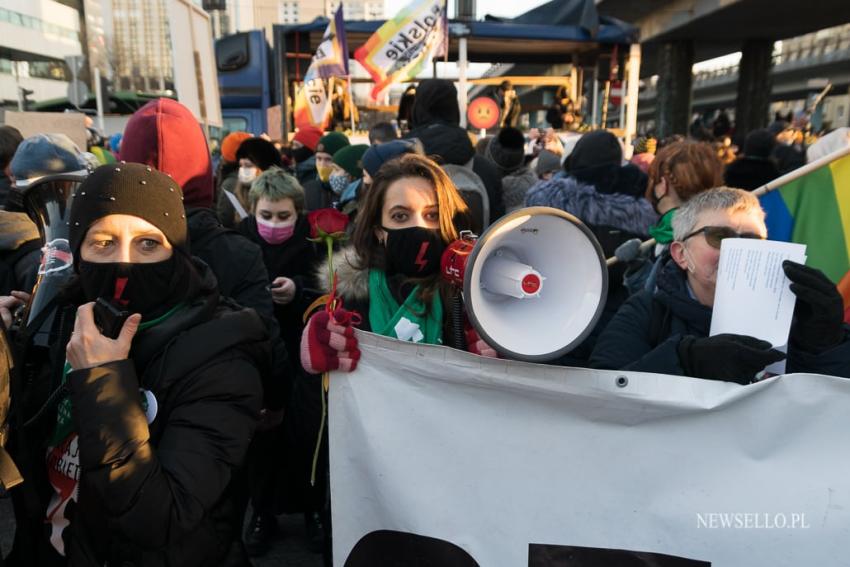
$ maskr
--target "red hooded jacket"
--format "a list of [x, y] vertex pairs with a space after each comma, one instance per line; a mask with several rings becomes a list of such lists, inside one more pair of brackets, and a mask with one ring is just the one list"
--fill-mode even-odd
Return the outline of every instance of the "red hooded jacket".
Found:
[[171, 176], [182, 187], [185, 207], [212, 207], [214, 193], [212, 164], [206, 139], [201, 127], [189, 109], [172, 99], [160, 98], [146, 104], [133, 115], [125, 127], [120, 156], [123, 161], [147, 164]]

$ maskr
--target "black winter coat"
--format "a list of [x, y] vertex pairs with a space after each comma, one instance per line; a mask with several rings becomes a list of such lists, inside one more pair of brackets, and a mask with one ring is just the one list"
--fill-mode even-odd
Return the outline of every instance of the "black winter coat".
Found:
[[187, 221], [192, 254], [200, 258], [210, 267], [218, 282], [218, 287], [222, 296], [229, 297], [242, 306], [255, 309], [259, 315], [265, 319], [273, 319], [273, 308], [271, 298], [266, 289], [269, 283], [269, 279], [260, 250], [256, 245], [236, 232], [223, 227], [212, 210], [203, 208], [189, 208], [187, 212]]
[[271, 281], [280, 276], [292, 279], [296, 286], [296, 294], [292, 302], [286, 305], [274, 304], [274, 312], [289, 353], [298, 354], [301, 335], [304, 325], [302, 317], [305, 310], [318, 296], [314, 276], [315, 265], [321, 260], [314, 243], [307, 240], [309, 236], [309, 225], [304, 214], [297, 221], [293, 236], [284, 243], [277, 245], [269, 245], [258, 233], [256, 219], [252, 216], [243, 220], [239, 227], [240, 233], [259, 246]]
[[[685, 336], [705, 337], [709, 334], [712, 310], [691, 298], [687, 289], [685, 273], [671, 260], [660, 269], [655, 292], [642, 291], [630, 297], [622, 306], [599, 337], [590, 359], [591, 368], [628, 370], [678, 375], [685, 375], [678, 354], [679, 341]], [[844, 341], [829, 351], [816, 355], [795, 348], [792, 340], [789, 350], [786, 368], [787, 373], [799, 372], [825, 374], [850, 378], [850, 333], [846, 332]]]
[[291, 373], [289, 357], [281, 338], [280, 330], [274, 311], [270, 293], [267, 288], [270, 282], [260, 247], [234, 230], [223, 227], [212, 210], [204, 208], [189, 208], [186, 213], [192, 254], [198, 257], [208, 265], [218, 282], [218, 288], [221, 295], [232, 299], [241, 306], [254, 309], [267, 326], [274, 354], [273, 370], [270, 375], [264, 376], [265, 406], [270, 409], [279, 409], [286, 404], [290, 389]]
[[481, 179], [487, 191], [490, 211], [490, 223], [494, 222], [505, 214], [505, 209], [502, 193], [502, 177], [497, 167], [483, 156], [476, 155], [470, 139], [465, 130], [458, 126], [438, 123], [418, 127], [407, 134], [406, 139], [417, 138], [423, 145], [425, 154], [429, 156], [436, 156], [441, 163], [464, 165], [473, 159], [472, 169]]
[[[266, 327], [255, 313], [220, 298], [211, 272], [204, 265], [202, 292], [185, 307], [155, 326], [137, 333], [128, 359], [68, 373], [73, 418], [78, 438], [80, 473], [77, 503], [68, 507], [71, 524], [63, 533], [68, 564], [77, 566], [116, 565], [248, 565], [239, 543], [242, 518], [235, 514], [233, 498], [233, 473], [240, 467], [257, 423], [263, 395], [260, 374], [270, 366], [270, 352]], [[47, 541], [44, 522], [18, 523], [15, 565], [57, 565], [65, 563]], [[139, 400], [140, 387], [152, 392], [159, 407], [149, 425]], [[52, 490], [46, 483], [36, 486], [43, 514]], [[44, 468], [46, 438], [30, 440]]]
[[745, 156], [736, 160], [727, 166], [724, 173], [724, 181], [727, 186], [737, 188], [748, 190], [754, 190], [775, 179], [780, 176], [779, 169], [773, 160], [769, 158], [754, 158]]
[[324, 208], [332, 208], [339, 198], [331, 189], [329, 184], [322, 181], [317, 177], [303, 184], [305, 196], [305, 210], [308, 212]]

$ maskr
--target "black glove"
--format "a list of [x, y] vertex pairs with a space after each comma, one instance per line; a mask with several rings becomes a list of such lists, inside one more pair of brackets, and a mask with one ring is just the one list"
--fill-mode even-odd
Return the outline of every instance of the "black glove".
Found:
[[819, 270], [786, 260], [783, 264], [784, 272], [791, 282], [790, 289], [797, 297], [797, 301], [791, 331], [791, 339], [798, 348], [813, 354], [819, 354], [841, 343], [845, 334], [843, 324], [844, 310], [842, 298], [835, 285]]
[[735, 382], [741, 384], [748, 384], [752, 382], [756, 374], [769, 365], [785, 358], [785, 354], [771, 348], [770, 343], [750, 336], [731, 334], [722, 334], [714, 336], [701, 338], [686, 336], [680, 342], [678, 348], [679, 359], [686, 375], [700, 378]]

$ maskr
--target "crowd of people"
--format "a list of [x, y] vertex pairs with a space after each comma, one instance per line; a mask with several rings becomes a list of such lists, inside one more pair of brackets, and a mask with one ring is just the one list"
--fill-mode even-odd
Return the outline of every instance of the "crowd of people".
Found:
[[[550, 364], [653, 372], [749, 384], [771, 363], [787, 358], [788, 370], [850, 377], [850, 335], [837, 287], [818, 270], [788, 261], [782, 266], [798, 299], [787, 354], [752, 336], [708, 335], [722, 239], [767, 237], [763, 210], [749, 190], [784, 171], [774, 152], [785, 130], [750, 132], [741, 161], [726, 166], [712, 145], [690, 139], [640, 140], [630, 162], [616, 136], [603, 130], [586, 133], [567, 149], [551, 131], [528, 136], [509, 121], [494, 135], [475, 142], [461, 125], [456, 89], [450, 80], [429, 79], [416, 86], [403, 137], [389, 122], [374, 125], [367, 144], [354, 144], [343, 132], [301, 127], [283, 147], [245, 132], [231, 132], [223, 139], [215, 168], [202, 130], [188, 109], [171, 99], [153, 100], [135, 113], [114, 146], [116, 160], [98, 166], [63, 135], [45, 134], [24, 140], [11, 128], [0, 128], [0, 164], [6, 179], [0, 216], [0, 317], [20, 360], [8, 447], [26, 481], [12, 490], [17, 526], [9, 565], [243, 565], [268, 551], [281, 513], [302, 513], [311, 544], [330, 565], [331, 536], [327, 433], [322, 424], [323, 372], [354, 370], [361, 356], [354, 328], [402, 340], [450, 347], [483, 356], [501, 356], [471, 326], [460, 292], [440, 277], [442, 251], [466, 230], [478, 231], [522, 206], [549, 206], [572, 213], [590, 228], [608, 257], [632, 237], [657, 240], [651, 252], [611, 268], [604, 313], [582, 345]], [[21, 317], [38, 277], [46, 278], [38, 227], [31, 218], [35, 187], [74, 191], [69, 203], [67, 277], [53, 300], [54, 314], [49, 344], [36, 347]], [[332, 263], [311, 219], [330, 208], [342, 219]], [[334, 308], [310, 311], [329, 292]], [[506, 106], [512, 102], [510, 84], [503, 91]]]

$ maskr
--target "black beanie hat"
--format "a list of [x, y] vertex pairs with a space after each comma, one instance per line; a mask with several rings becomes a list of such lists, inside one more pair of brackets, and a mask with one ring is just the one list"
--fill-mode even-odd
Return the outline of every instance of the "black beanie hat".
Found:
[[255, 137], [244, 140], [240, 145], [236, 153], [237, 160], [246, 158], [252, 161], [260, 170], [264, 171], [273, 166], [283, 167], [280, 153], [274, 145], [274, 144], [262, 138]]
[[583, 135], [577, 142], [565, 163], [570, 173], [580, 175], [582, 171], [602, 166], [620, 166], [622, 161], [622, 148], [615, 135], [605, 130], [596, 130]]
[[488, 157], [504, 172], [511, 172], [519, 168], [524, 164], [525, 158], [525, 139], [522, 133], [518, 129], [511, 127], [506, 127], [501, 129], [498, 135], [489, 142], [488, 147]]
[[751, 157], [766, 158], [770, 157], [776, 145], [776, 140], [774, 135], [767, 129], [759, 129], [751, 132], [747, 135], [744, 145], [744, 156]]
[[69, 242], [75, 258], [90, 226], [99, 219], [112, 214], [121, 214], [135, 216], [145, 220], [160, 229], [174, 249], [188, 253], [187, 226], [181, 189], [171, 177], [143, 164], [121, 162], [102, 166], [93, 171], [76, 190], [71, 207], [69, 225]]

